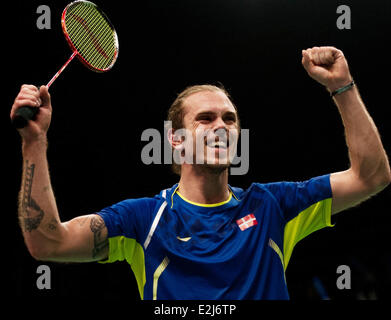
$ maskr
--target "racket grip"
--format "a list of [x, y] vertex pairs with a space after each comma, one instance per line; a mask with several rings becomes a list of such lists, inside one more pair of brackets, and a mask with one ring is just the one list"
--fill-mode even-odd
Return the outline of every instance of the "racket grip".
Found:
[[24, 106], [26, 107], [22, 107], [17, 110], [16, 110], [14, 118], [12, 119], [12, 123], [15, 127], [19, 129], [25, 127], [28, 123], [29, 120], [35, 120], [36, 116], [36, 115], [39, 111], [39, 107], [34, 107]]

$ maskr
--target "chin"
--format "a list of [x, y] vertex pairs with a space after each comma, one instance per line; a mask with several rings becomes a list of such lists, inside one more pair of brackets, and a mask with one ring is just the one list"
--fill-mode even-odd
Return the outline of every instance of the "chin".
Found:
[[208, 163], [201, 166], [205, 167], [208, 171], [210, 171], [214, 173], [221, 173], [223, 172], [230, 167], [230, 165], [229, 163], [219, 164], [220, 163], [214, 164], [208, 164]]

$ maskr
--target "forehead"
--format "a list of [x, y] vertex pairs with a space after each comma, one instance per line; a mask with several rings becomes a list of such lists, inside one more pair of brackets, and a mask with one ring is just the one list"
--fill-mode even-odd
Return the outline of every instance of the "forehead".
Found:
[[219, 91], [201, 91], [191, 95], [185, 99], [184, 104], [185, 117], [190, 117], [202, 112], [213, 112], [217, 113], [232, 112], [236, 113], [235, 109], [228, 97], [223, 92]]

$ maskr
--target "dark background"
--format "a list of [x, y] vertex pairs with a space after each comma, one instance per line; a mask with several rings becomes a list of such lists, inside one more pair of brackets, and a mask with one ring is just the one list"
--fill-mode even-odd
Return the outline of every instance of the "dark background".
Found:
[[[154, 195], [179, 181], [167, 165], [143, 165], [140, 156], [144, 143], [140, 138], [144, 129], [155, 128], [162, 132], [167, 110], [177, 94], [188, 85], [220, 82], [227, 88], [239, 110], [242, 127], [250, 130], [250, 167], [247, 175], [230, 177], [230, 185], [246, 188], [253, 182], [267, 182], [285, 180], [297, 181], [328, 173], [347, 169], [349, 164], [342, 123], [337, 110], [325, 89], [309, 77], [301, 66], [301, 50], [312, 46], [333, 45], [344, 52], [368, 110], [377, 125], [388, 153], [391, 139], [388, 76], [391, 70], [388, 46], [391, 24], [391, 2], [385, 1], [244, 0], [110, 1], [96, 0], [116, 27], [120, 44], [118, 61], [110, 72], [102, 74], [91, 72], [75, 59], [50, 88], [53, 107], [53, 117], [49, 135], [48, 157], [52, 181], [62, 222], [80, 215], [92, 213], [123, 199]], [[9, 122], [9, 111], [22, 83], [46, 84], [71, 54], [61, 30], [60, 16], [68, 1], [12, 1], [3, 11], [3, 75], [1, 115], [4, 141], [3, 166], [4, 175], [2, 199], [4, 247], [3, 264], [11, 269], [3, 277], [9, 284], [6, 290], [13, 297], [86, 297], [139, 299], [136, 283], [130, 268], [125, 262], [103, 265], [97, 263], [77, 264], [58, 264], [35, 261], [27, 252], [17, 221], [17, 199], [21, 175], [20, 138]], [[331, 299], [346, 300], [375, 298], [390, 299], [391, 273], [389, 187], [380, 194], [359, 206], [333, 217], [335, 227], [321, 230], [300, 242], [295, 249], [287, 271], [288, 287], [293, 300], [316, 300], [321, 298], [314, 284], [314, 278], [319, 279]], [[43, 263], [51, 266], [52, 290], [36, 289], [37, 267]], [[349, 265], [352, 271], [352, 290], [338, 290], [336, 269], [339, 265]], [[351, 30], [340, 30], [336, 27], [337, 7], [342, 4], [350, 6], [352, 14]], [[37, 17], [36, 9], [43, 3], [51, 8], [51, 30], [39, 30], [36, 25]]]

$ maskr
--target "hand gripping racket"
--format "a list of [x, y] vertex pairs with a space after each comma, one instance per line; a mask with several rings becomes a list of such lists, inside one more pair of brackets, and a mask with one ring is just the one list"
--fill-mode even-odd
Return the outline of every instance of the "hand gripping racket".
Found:
[[[117, 34], [113, 26], [107, 17], [93, 2], [78, 0], [67, 5], [62, 14], [61, 22], [64, 35], [73, 53], [67, 61], [47, 84], [48, 89], [57, 78], [73, 59], [77, 56], [82, 63], [90, 69], [96, 72], [104, 72], [110, 70], [116, 61], [118, 56], [119, 46]], [[25, 106], [17, 110], [12, 121], [16, 128], [22, 128], [26, 126], [29, 120], [34, 120], [40, 108]]]

